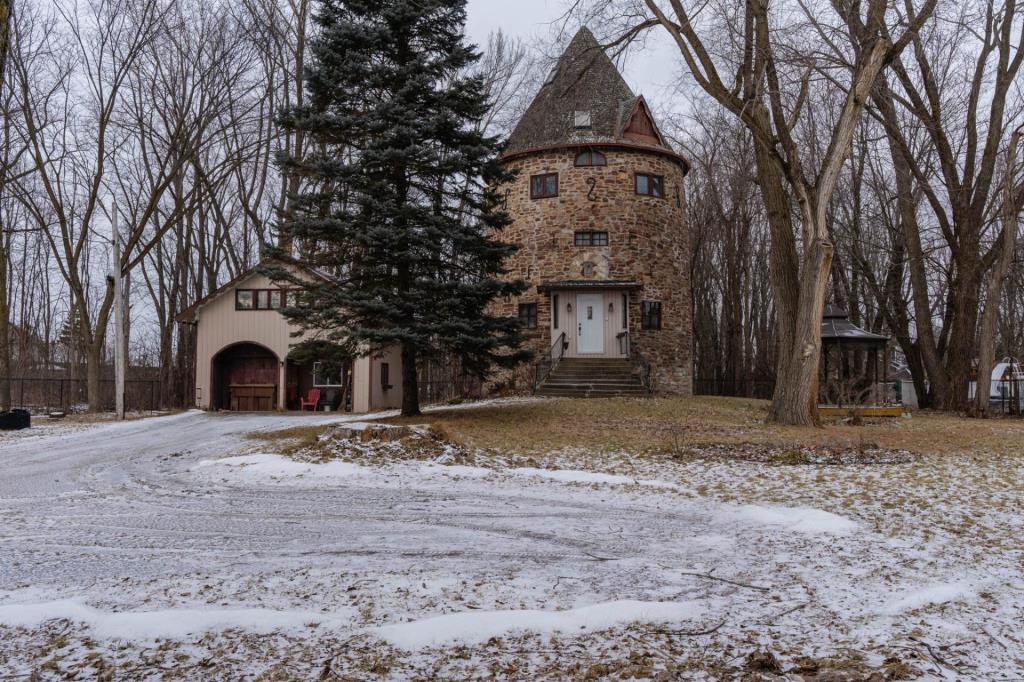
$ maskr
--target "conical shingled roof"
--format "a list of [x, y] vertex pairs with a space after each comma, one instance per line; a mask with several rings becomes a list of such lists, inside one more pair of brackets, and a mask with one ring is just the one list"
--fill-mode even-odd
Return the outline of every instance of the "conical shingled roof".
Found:
[[[632, 91], [612, 61], [590, 31], [584, 26], [574, 37], [510, 137], [506, 155], [535, 148], [569, 144], [579, 144], [622, 141], [622, 131], [627, 119], [641, 101]], [[590, 116], [590, 127], [577, 127], [576, 112], [587, 112]]]

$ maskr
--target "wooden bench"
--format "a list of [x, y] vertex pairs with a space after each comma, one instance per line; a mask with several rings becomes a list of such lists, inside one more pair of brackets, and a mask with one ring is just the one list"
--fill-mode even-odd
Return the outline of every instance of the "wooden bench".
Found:
[[276, 384], [230, 384], [229, 389], [229, 403], [231, 411], [273, 411], [276, 407]]

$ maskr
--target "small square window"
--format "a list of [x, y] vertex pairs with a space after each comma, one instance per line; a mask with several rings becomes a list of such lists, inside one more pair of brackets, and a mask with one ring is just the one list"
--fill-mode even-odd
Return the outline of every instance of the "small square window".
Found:
[[577, 129], [592, 129], [592, 119], [590, 111], [578, 110], [574, 112], [574, 127]]
[[574, 235], [574, 246], [607, 246], [609, 243], [609, 236], [607, 231], [577, 231]]
[[527, 303], [518, 305], [518, 316], [521, 327], [525, 329], [536, 329], [538, 325], [538, 307], [536, 303]]
[[338, 387], [342, 386], [342, 368], [331, 363], [320, 361], [313, 362], [312, 379], [314, 387]]
[[558, 175], [554, 173], [531, 176], [530, 190], [532, 199], [555, 197], [558, 196]]
[[660, 330], [662, 327], [662, 306], [661, 302], [649, 301], [643, 301], [641, 304], [641, 328], [645, 330]]
[[638, 195], [642, 195], [663, 198], [664, 194], [664, 182], [662, 176], [637, 173], [635, 177], [635, 190]]

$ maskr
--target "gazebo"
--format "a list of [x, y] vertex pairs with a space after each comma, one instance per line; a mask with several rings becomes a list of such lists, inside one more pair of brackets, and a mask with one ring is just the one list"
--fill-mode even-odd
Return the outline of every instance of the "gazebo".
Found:
[[[828, 306], [823, 316], [821, 331], [822, 349], [822, 376], [819, 402], [825, 405], [831, 404], [841, 408], [856, 406], [882, 406], [888, 402], [887, 390], [889, 361], [888, 354], [889, 337], [867, 331], [852, 323], [846, 311], [836, 306]], [[851, 376], [850, 370], [861, 352], [866, 359], [863, 372], [858, 376]], [[829, 370], [835, 355], [835, 372]], [[879, 359], [882, 364], [880, 391]], [[836, 382], [830, 382], [834, 374]]]

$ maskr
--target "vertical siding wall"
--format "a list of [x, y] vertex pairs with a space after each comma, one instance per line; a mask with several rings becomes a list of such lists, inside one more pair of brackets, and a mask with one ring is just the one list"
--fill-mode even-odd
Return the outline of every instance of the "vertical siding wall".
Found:
[[[595, 291], [559, 291], [543, 295], [549, 297], [549, 306], [553, 306], [554, 296], [558, 295], [559, 317], [559, 328], [555, 330], [553, 310], [549, 320], [551, 344], [564, 331], [569, 346], [566, 352], [566, 357], [584, 357], [617, 358], [624, 357], [623, 346], [618, 336], [628, 328], [622, 326], [622, 295], [628, 295], [630, 299], [636, 298], [637, 293], [618, 290], [597, 290]], [[577, 346], [579, 305], [577, 295], [590, 293], [602, 296], [601, 313], [604, 333], [603, 344], [603, 352], [598, 354], [592, 353], [584, 354], [580, 353]], [[572, 308], [569, 312], [570, 303]]]
[[[353, 371], [353, 410], [359, 414], [382, 409], [396, 409], [402, 406], [401, 355], [399, 346], [393, 346], [376, 357], [362, 356], [355, 361]], [[391, 388], [384, 390], [381, 379], [381, 363], [388, 363]]]
[[[254, 343], [266, 347], [278, 357], [278, 409], [285, 410], [286, 360], [292, 346], [302, 339], [291, 335], [299, 329], [276, 310], [235, 310], [235, 289], [272, 289], [279, 288], [266, 276], [254, 273], [205, 305], [197, 313], [196, 406], [202, 409], [210, 409], [212, 405], [212, 361], [221, 350], [238, 343]], [[356, 413], [400, 407], [402, 401], [400, 349], [396, 346], [373, 358], [362, 356], [355, 361], [353, 371], [353, 408]], [[389, 364], [391, 389], [384, 390], [381, 384], [380, 365], [383, 361]]]
[[285, 362], [291, 347], [298, 340], [290, 336], [296, 329], [277, 310], [241, 311], [235, 309], [235, 289], [271, 289], [279, 288], [264, 275], [254, 273], [251, 277], [244, 279], [231, 289], [204, 305], [197, 313], [196, 388], [196, 406], [202, 409], [210, 409], [212, 402], [212, 359], [222, 350], [234, 344], [246, 342], [260, 344], [276, 354], [278, 362], [278, 409], [285, 409]]

